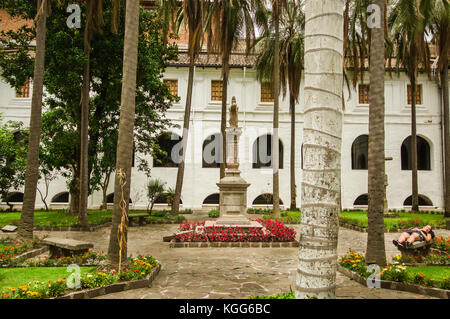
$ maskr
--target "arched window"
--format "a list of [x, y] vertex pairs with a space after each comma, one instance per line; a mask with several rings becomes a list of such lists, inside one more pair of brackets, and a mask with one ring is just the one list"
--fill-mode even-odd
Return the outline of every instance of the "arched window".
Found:
[[368, 135], [362, 135], [358, 137], [357, 137], [353, 143], [351, 149], [352, 170], [353, 169], [368, 169]]
[[[111, 194], [107, 195], [106, 202], [107, 200], [107, 204], [113, 204], [114, 202], [114, 193], [109, 193]], [[129, 203], [132, 203], [131, 197], [129, 200]]]
[[[269, 193], [264, 193], [255, 198], [255, 199], [252, 204], [255, 205], [266, 205], [273, 204], [273, 195]], [[280, 197], [279, 202], [280, 200], [280, 205], [284, 205]]]
[[[256, 139], [253, 145], [253, 168], [268, 168], [272, 167], [272, 142], [273, 138], [271, 134], [267, 134], [261, 136]], [[279, 140], [279, 168], [282, 169], [283, 167], [283, 145], [280, 138]]]
[[367, 206], [368, 204], [368, 194], [363, 194], [359, 196], [358, 196], [354, 202], [353, 205], [356, 206]]
[[21, 192], [10, 192], [12, 193], [8, 193], [6, 197], [6, 202], [15, 203], [22, 203], [23, 201], [24, 194]]
[[153, 167], [177, 167], [181, 160], [180, 152], [176, 152], [175, 148], [173, 147], [181, 141], [181, 137], [175, 133], [171, 133], [165, 132], [158, 137], [156, 142], [157, 146], [153, 155]]
[[[431, 170], [430, 147], [429, 143], [423, 138], [417, 135], [417, 170]], [[402, 170], [412, 170], [411, 147], [411, 135], [403, 141], [401, 148], [401, 166]]]
[[52, 198], [51, 203], [68, 203], [69, 201], [69, 192], [62, 192], [56, 195]]
[[206, 197], [204, 201], [203, 200], [203, 205], [209, 204], [212, 205], [219, 205], [219, 201], [220, 197], [219, 193], [215, 193]]
[[[433, 204], [432, 202], [427, 196], [419, 194], [418, 196], [419, 206], [433, 206]], [[405, 199], [405, 200], [403, 204], [405, 206], [412, 206], [412, 195]]]
[[222, 161], [222, 144], [223, 146], [222, 136], [219, 132], [215, 134], [211, 135], [203, 141], [202, 152], [202, 168], [219, 168]]

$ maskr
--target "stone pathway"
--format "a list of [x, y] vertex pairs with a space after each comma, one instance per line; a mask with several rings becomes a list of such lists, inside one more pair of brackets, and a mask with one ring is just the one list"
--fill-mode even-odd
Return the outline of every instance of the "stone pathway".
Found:
[[[150, 254], [159, 260], [163, 267], [150, 288], [132, 290], [99, 297], [104, 299], [115, 298], [151, 299], [158, 298], [232, 298], [245, 299], [251, 296], [262, 295], [270, 295], [288, 291], [291, 286], [294, 290], [298, 252], [298, 248], [169, 248], [169, 243], [162, 241], [162, 237], [173, 233], [178, 225], [162, 225], [158, 224], [130, 228], [128, 254]], [[431, 297], [391, 290], [381, 289], [370, 289], [351, 280], [338, 272], [337, 279], [337, 297], [341, 299], [362, 299], [423, 298], [430, 299]], [[110, 229], [109, 227], [91, 233], [85, 232], [39, 232], [39, 235], [46, 234], [62, 238], [71, 238], [94, 243], [94, 249], [106, 251]], [[351, 248], [362, 253], [366, 246], [367, 234], [341, 228], [339, 232], [338, 255], [343, 255]], [[385, 237], [388, 260], [399, 252], [392, 244], [392, 239], [397, 238], [398, 234], [388, 232]], [[436, 235], [450, 236], [450, 231], [437, 230]], [[292, 225], [297, 231], [300, 226]]]

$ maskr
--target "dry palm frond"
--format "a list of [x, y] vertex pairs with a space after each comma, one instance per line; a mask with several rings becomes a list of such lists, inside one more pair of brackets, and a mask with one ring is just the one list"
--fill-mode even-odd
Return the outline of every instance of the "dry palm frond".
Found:
[[119, 262], [118, 273], [120, 274], [121, 269], [122, 257], [122, 253], [124, 248], [127, 244], [126, 233], [128, 229], [128, 221], [127, 204], [124, 197], [124, 187], [126, 184], [126, 174], [123, 169], [119, 168], [116, 174], [119, 177], [120, 181], [121, 193], [121, 197], [119, 205], [121, 209], [122, 213], [121, 222], [118, 228], [118, 234], [117, 234], [119, 250]]

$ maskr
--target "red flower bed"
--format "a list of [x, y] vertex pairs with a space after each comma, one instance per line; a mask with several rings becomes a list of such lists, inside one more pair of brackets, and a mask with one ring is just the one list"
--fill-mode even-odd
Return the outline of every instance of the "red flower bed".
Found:
[[[294, 229], [286, 226], [278, 220], [263, 220], [259, 218], [256, 221], [260, 223], [265, 227], [265, 231], [259, 228], [226, 227], [204, 227], [205, 222], [199, 222], [195, 223], [189, 222], [182, 223], [178, 228], [178, 232], [191, 231], [183, 234], [175, 234], [175, 240], [183, 242], [204, 242], [208, 241], [213, 242], [284, 242], [290, 242], [295, 240], [296, 233]], [[201, 228], [197, 229], [198, 225]]]

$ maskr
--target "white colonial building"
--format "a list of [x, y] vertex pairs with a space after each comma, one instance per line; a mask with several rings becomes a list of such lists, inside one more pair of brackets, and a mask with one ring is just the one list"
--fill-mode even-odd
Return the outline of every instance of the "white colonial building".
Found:
[[[200, 58], [196, 67], [184, 182], [181, 198], [183, 208], [198, 209], [218, 204], [218, 193], [219, 169], [217, 165], [204, 163], [202, 153], [212, 141], [211, 136], [220, 133], [221, 95], [221, 64], [205, 55]], [[239, 108], [239, 124], [243, 130], [240, 142], [240, 164], [241, 176], [251, 185], [248, 189], [248, 207], [262, 205], [268, 199], [261, 194], [272, 193], [272, 169], [253, 157], [259, 141], [270, 148], [271, 139], [266, 137], [272, 133], [273, 103], [269, 87], [258, 83], [252, 59], [235, 53], [232, 58], [228, 92], [228, 105], [234, 95]], [[386, 156], [394, 158], [385, 164], [388, 177], [387, 198], [390, 209], [408, 209], [411, 204], [411, 180], [409, 138], [411, 130], [411, 119], [409, 83], [405, 74], [399, 76], [386, 74], [385, 83], [386, 111], [385, 123], [386, 131]], [[442, 107], [437, 82], [422, 74], [419, 78], [419, 94], [417, 102], [418, 166], [420, 205], [440, 210], [443, 206], [443, 155]], [[367, 98], [367, 84], [360, 84], [350, 92], [344, 87], [345, 107], [343, 114], [342, 164], [342, 208], [353, 208], [367, 205], [367, 187], [368, 182], [367, 155], [369, 110]], [[290, 125], [289, 102], [287, 97], [280, 100], [280, 198], [286, 208], [290, 206]], [[179, 61], [171, 65], [166, 71], [164, 79], [171, 90], [181, 98], [168, 112], [167, 117], [182, 128], [188, 78], [188, 70], [185, 55], [181, 55]], [[2, 81], [0, 85], [0, 112], [3, 120], [17, 120], [29, 124], [32, 85], [19, 96], [9, 85]], [[304, 98], [302, 87], [298, 105], [296, 105], [296, 183], [300, 189], [302, 178], [302, 149]], [[147, 199], [145, 194], [147, 179], [146, 175], [134, 168], [132, 178], [131, 197], [133, 208], [138, 209], [147, 207]], [[174, 187], [176, 182], [177, 168], [167, 157], [159, 164], [155, 163], [151, 171], [152, 178], [159, 178], [167, 182], [167, 186]], [[67, 181], [61, 177], [51, 183], [49, 198], [53, 207], [64, 206], [69, 200]], [[102, 201], [101, 191], [89, 197], [89, 208], [98, 208]], [[179, 141], [173, 140], [161, 140], [168, 150]], [[181, 128], [170, 132], [172, 137], [182, 136]], [[20, 203], [22, 189], [13, 194]], [[36, 200], [36, 207], [43, 207], [39, 195]], [[297, 206], [301, 205], [300, 191], [297, 191]], [[109, 185], [109, 194], [113, 193], [113, 185]], [[112, 202], [112, 194], [108, 200]]]

